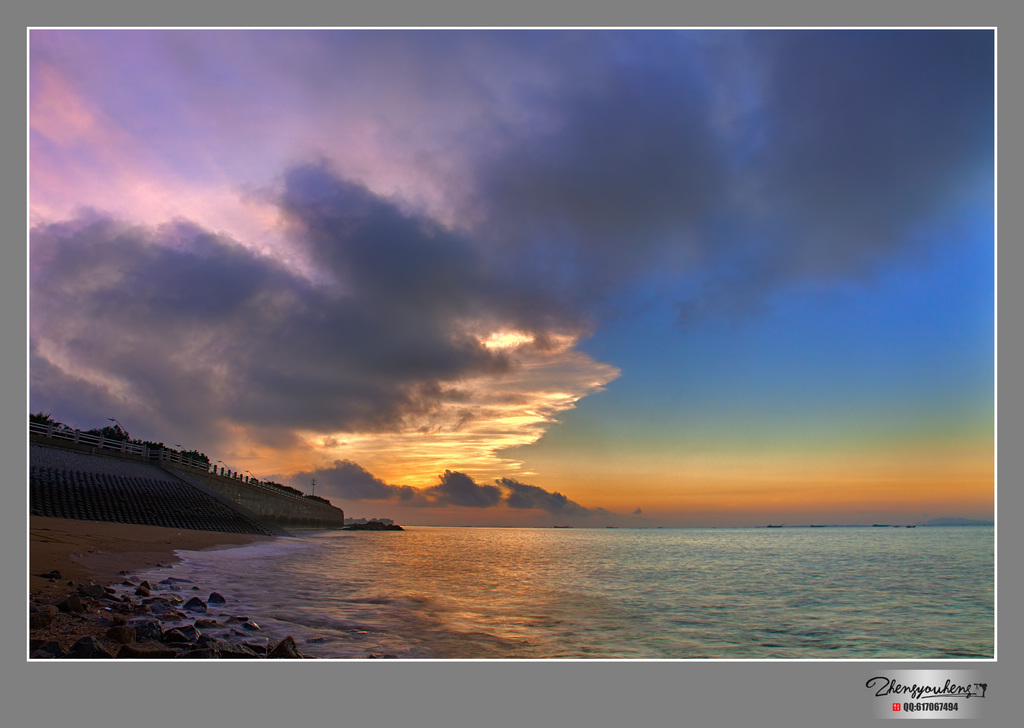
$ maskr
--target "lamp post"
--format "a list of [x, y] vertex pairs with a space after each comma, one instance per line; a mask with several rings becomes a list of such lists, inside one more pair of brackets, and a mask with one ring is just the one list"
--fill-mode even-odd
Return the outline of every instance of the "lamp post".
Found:
[[131, 439], [128, 431], [124, 427], [117, 419], [112, 417], [108, 417], [107, 419], [115, 423], [125, 435], [126, 439], [129, 440]]

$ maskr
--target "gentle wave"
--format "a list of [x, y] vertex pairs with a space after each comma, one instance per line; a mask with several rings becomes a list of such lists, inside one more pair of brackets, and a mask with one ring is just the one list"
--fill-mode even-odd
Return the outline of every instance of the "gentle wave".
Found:
[[994, 658], [994, 529], [982, 527], [897, 529], [826, 528], [808, 529], [524, 529], [409, 527], [403, 532], [314, 532], [238, 548], [182, 554], [178, 572], [205, 588], [215, 589], [230, 600], [224, 612], [253, 618], [270, 641], [292, 634], [305, 655], [327, 659], [386, 657], [406, 659], [988, 659]]

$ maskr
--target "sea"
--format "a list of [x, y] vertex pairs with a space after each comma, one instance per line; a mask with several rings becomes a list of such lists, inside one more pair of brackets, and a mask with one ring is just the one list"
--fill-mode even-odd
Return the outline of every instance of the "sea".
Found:
[[289, 634], [306, 657], [330, 660], [369, 659], [424, 660], [950, 660], [995, 659], [995, 564], [993, 527], [860, 527], [696, 529], [468, 528], [423, 526], [397, 531], [315, 531], [234, 548], [178, 552], [181, 564], [147, 575], [154, 583], [171, 574], [195, 594], [218, 591], [228, 602], [210, 610], [211, 615], [244, 617], [258, 637], [272, 645]]

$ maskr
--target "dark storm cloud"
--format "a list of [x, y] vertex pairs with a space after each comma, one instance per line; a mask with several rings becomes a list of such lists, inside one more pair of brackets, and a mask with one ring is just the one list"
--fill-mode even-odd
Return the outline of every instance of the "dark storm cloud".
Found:
[[611, 295], [633, 285], [648, 286], [652, 276], [674, 276], [675, 295], [688, 314], [757, 308], [778, 286], [813, 277], [858, 276], [911, 247], [928, 226], [946, 226], [970, 203], [991, 207], [994, 160], [994, 37], [990, 31], [744, 31], [707, 34], [650, 32], [572, 43], [559, 36], [542, 36], [541, 58], [556, 58], [559, 47], [569, 59], [552, 65], [548, 87], [521, 96], [527, 109], [520, 124], [495, 124], [491, 141], [475, 150], [476, 203], [489, 212], [485, 224], [510, 243], [518, 262], [529, 261], [574, 289], [578, 301], [608, 307]]
[[157, 437], [185, 431], [211, 438], [228, 422], [280, 439], [295, 429], [384, 431], [398, 429], [406, 417], [430, 413], [449, 390], [438, 383], [510, 371], [508, 355], [487, 349], [464, 326], [468, 320], [530, 329], [558, 322], [572, 326], [571, 316], [535, 294], [523, 295], [490, 273], [476, 250], [458, 236], [421, 217], [409, 214], [318, 165], [292, 169], [276, 194], [294, 240], [306, 246], [324, 281], [312, 282], [225, 237], [215, 235], [184, 221], [153, 228], [123, 224], [94, 213], [72, 221], [32, 229], [31, 331], [33, 351], [51, 362], [32, 369], [33, 407], [58, 410], [69, 405], [56, 393], [69, 390], [77, 377], [91, 382], [96, 407], [151, 420]]
[[991, 193], [994, 165], [994, 35], [987, 31], [831, 31], [817, 32], [751, 33], [748, 40], [765, 61], [759, 125], [765, 130], [765, 140], [751, 156], [750, 170], [768, 206], [788, 223], [768, 214], [781, 243], [793, 246], [793, 257], [816, 269], [840, 269], [873, 254], [904, 244], [914, 227], [933, 221], [949, 207], [962, 205], [979, 186], [986, 198]]
[[423, 502], [423, 498], [412, 487], [399, 485], [389, 485], [357, 464], [349, 460], [335, 460], [332, 468], [324, 468], [308, 472], [300, 472], [290, 478], [293, 482], [308, 483], [315, 478], [320, 489], [330, 497], [352, 500], [389, 500], [403, 502]]
[[43, 389], [43, 396], [33, 393], [31, 408], [33, 412], [43, 411], [53, 415], [56, 420], [83, 429], [99, 428], [109, 424], [106, 418], [114, 413], [108, 391], [88, 381], [62, 371], [39, 353], [36, 345], [34, 341], [30, 344], [29, 365], [33, 385]]
[[[581, 282], [600, 285], [651, 265], [667, 244], [686, 245], [685, 236], [696, 229], [722, 196], [727, 181], [726, 148], [713, 130], [709, 81], [695, 70], [695, 51], [685, 35], [653, 33], [623, 39], [621, 45], [608, 36], [595, 36], [583, 44], [549, 35], [546, 56], [550, 58], [553, 88], [526, 97], [535, 122], [518, 126], [503, 126], [494, 132], [504, 140], [496, 156], [483, 155], [477, 169], [478, 202], [493, 212], [489, 223], [516, 240], [516, 247], [544, 257], [544, 264], [567, 272], [567, 281], [583, 273]], [[577, 54], [568, 62], [559, 51]], [[555, 239], [567, 247], [550, 246]]]
[[[558, 306], [551, 290], [540, 296], [525, 292], [526, 281], [509, 281], [476, 241], [450, 231], [426, 216], [403, 212], [396, 204], [373, 194], [362, 186], [344, 181], [326, 163], [297, 166], [288, 171], [275, 200], [297, 236], [307, 244], [314, 258], [336, 277], [346, 295], [357, 297], [365, 306], [388, 317], [389, 325], [402, 327], [402, 346], [407, 335], [411, 341], [450, 337], [452, 319], [491, 314], [522, 329], [543, 335], [547, 327], [576, 324], [574, 312]], [[480, 349], [474, 341], [462, 355], [480, 355]], [[449, 365], [441, 361], [441, 372], [464, 365], [460, 360]], [[389, 366], [401, 366], [405, 360], [388, 358]], [[414, 360], [419, 373], [427, 361]], [[439, 338], [438, 327], [449, 328]], [[493, 366], [495, 354], [487, 354]]]
[[472, 478], [463, 473], [446, 470], [444, 474], [439, 477], [440, 484], [422, 490], [424, 496], [438, 505], [445, 505], [466, 506], [483, 508], [499, 505], [502, 500], [502, 490], [496, 486], [477, 484]]
[[570, 500], [562, 494], [557, 492], [551, 492], [537, 486], [526, 484], [507, 478], [503, 478], [495, 482], [508, 491], [506, 502], [510, 508], [526, 509], [537, 508], [553, 514], [574, 515], [583, 515], [589, 510]]
[[561, 493], [548, 491], [538, 486], [527, 484], [508, 478], [502, 478], [495, 481], [503, 489], [507, 491], [506, 502], [509, 507], [520, 509], [538, 509], [554, 515], [580, 517], [609, 517], [617, 515], [602, 508], [589, 508], [569, 499]]

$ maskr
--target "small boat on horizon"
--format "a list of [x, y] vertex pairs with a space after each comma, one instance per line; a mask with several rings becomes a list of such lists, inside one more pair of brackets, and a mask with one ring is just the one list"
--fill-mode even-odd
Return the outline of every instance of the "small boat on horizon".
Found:
[[785, 525], [783, 524], [770, 524], [766, 525], [766, 528], [781, 528]]

